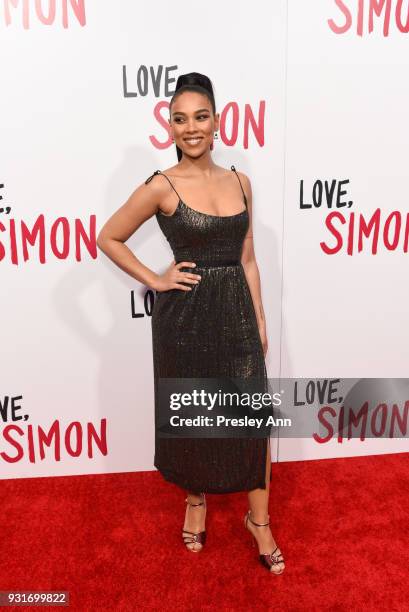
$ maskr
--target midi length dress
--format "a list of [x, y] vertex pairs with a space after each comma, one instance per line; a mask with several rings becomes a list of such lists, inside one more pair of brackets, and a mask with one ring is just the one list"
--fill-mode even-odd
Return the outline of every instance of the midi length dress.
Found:
[[[184, 202], [167, 175], [157, 169], [144, 183], [160, 175], [168, 180], [180, 200], [173, 214], [156, 213], [156, 219], [173, 252], [175, 262], [187, 261], [197, 263], [195, 268], [181, 267], [181, 271], [202, 275], [198, 285], [190, 284], [191, 291], [173, 289], [157, 292], [151, 318], [155, 398], [155, 404], [158, 400], [157, 385], [161, 378], [230, 377], [254, 377], [266, 379], [267, 375], [262, 344], [251, 294], [240, 259], [245, 236], [249, 226], [247, 199], [235, 167], [230, 166], [239, 180], [245, 207], [240, 213], [227, 216], [218, 216], [197, 211]], [[155, 448], [154, 465], [166, 480], [192, 492], [222, 493], [246, 491], [265, 487], [266, 457], [268, 438], [162, 438], [155, 428]]]

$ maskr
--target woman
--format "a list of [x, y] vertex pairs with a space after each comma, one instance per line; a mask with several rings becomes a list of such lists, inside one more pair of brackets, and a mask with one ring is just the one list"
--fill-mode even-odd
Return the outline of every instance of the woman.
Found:
[[[153, 352], [156, 408], [158, 404], [158, 379], [227, 376], [241, 378], [266, 377], [265, 356], [267, 349], [266, 327], [261, 297], [259, 273], [253, 248], [251, 183], [245, 174], [227, 170], [212, 161], [213, 135], [219, 129], [219, 115], [216, 111], [212, 83], [207, 77], [196, 72], [179, 77], [170, 105], [169, 131], [176, 146], [179, 163], [163, 172], [157, 170], [133, 192], [125, 204], [108, 220], [99, 233], [97, 243], [100, 249], [123, 270], [157, 292], [152, 317]], [[187, 491], [185, 519], [182, 534], [186, 547], [193, 552], [199, 552], [205, 544], [206, 493], [222, 493], [248, 491], [249, 510], [245, 517], [245, 526], [257, 541], [260, 563], [273, 573], [280, 574], [284, 569], [283, 557], [269, 529], [268, 503], [271, 462], [269, 438], [191, 438], [161, 437], [156, 426], [155, 445], [155, 465], [164, 477]], [[176, 257], [162, 275], [157, 274], [140, 262], [124, 243], [148, 219], [155, 216]]]

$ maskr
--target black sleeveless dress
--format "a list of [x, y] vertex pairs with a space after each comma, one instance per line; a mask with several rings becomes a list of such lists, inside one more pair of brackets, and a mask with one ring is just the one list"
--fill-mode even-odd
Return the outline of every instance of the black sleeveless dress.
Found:
[[[242, 212], [228, 216], [218, 216], [200, 212], [191, 208], [183, 202], [169, 178], [158, 169], [144, 182], [147, 183], [160, 173], [168, 180], [180, 200], [172, 216], [159, 212], [155, 215], [159, 225], [170, 245], [176, 262], [187, 261], [196, 263], [196, 267], [180, 269], [202, 275], [198, 285], [190, 284], [191, 291], [173, 289], [157, 293], [151, 317], [155, 392], [155, 403], [157, 403], [157, 384], [160, 378], [231, 377], [267, 377], [264, 356], [251, 294], [240, 260], [243, 243], [249, 224], [246, 196], [235, 167], [231, 166], [239, 181], [243, 196], [245, 208]], [[265, 487], [266, 457], [268, 438], [162, 438], [156, 430], [154, 464], [166, 480], [194, 492], [221, 493], [247, 491]]]

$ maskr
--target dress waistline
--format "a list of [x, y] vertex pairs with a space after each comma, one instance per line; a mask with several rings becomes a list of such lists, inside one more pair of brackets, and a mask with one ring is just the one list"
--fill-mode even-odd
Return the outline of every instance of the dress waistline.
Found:
[[[194, 269], [189, 268], [192, 271], [197, 268], [217, 268], [221, 267], [240, 266], [242, 261], [238, 260], [224, 260], [220, 262], [212, 262], [200, 260], [194, 258], [190, 259], [186, 259], [186, 261], [191, 261], [197, 265]], [[188, 269], [186, 265], [182, 268]], [[180, 263], [179, 261], [175, 263]], [[185, 260], [180, 260], [183, 261]]]

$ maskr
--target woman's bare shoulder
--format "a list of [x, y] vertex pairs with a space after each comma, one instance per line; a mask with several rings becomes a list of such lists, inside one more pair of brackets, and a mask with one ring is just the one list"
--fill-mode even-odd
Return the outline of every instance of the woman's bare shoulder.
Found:
[[136, 192], [142, 192], [145, 198], [160, 207], [164, 199], [166, 199], [172, 189], [170, 183], [165, 177], [161, 177], [161, 174], [166, 174], [168, 177], [168, 172], [165, 170], [158, 171], [156, 170], [146, 177], [136, 190]]
[[231, 164], [230, 168], [225, 168], [221, 166], [218, 166], [222, 175], [223, 173], [225, 176], [232, 175], [233, 171], [233, 167], [238, 175], [239, 175], [240, 179], [241, 179], [248, 183], [250, 182], [248, 177], [243, 171], [239, 170], [237, 166], [235, 164]]

